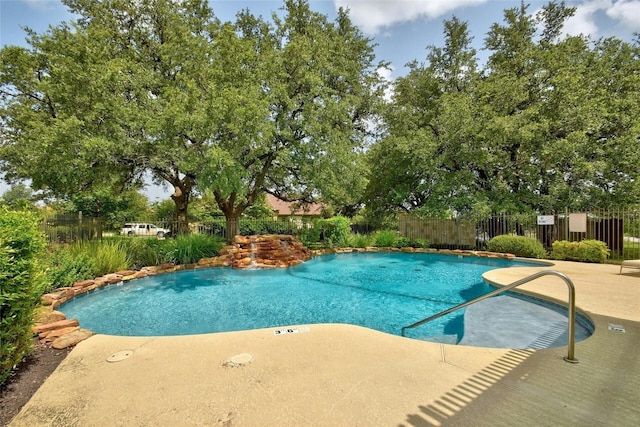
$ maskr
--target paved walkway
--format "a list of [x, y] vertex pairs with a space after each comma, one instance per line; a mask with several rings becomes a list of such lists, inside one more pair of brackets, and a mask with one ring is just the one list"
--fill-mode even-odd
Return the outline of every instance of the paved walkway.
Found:
[[[180, 337], [118, 337], [97, 335], [78, 345], [9, 425], [14, 426], [353, 426], [637, 426], [640, 418], [640, 273], [631, 271], [618, 276], [619, 266], [559, 262], [552, 268], [567, 274], [575, 282], [578, 308], [592, 319], [596, 327], [594, 335], [576, 345], [577, 364], [565, 363], [566, 347], [537, 351], [493, 349], [421, 342], [350, 325], [310, 325], [296, 333], [274, 335], [274, 329]], [[566, 301], [568, 288], [560, 278], [549, 276], [524, 286], [527, 291]], [[495, 270], [486, 274], [486, 279], [505, 284], [545, 267]]]

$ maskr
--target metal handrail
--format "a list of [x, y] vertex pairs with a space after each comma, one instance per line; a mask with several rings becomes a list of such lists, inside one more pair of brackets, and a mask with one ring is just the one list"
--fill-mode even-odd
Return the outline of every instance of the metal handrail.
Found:
[[469, 301], [458, 305], [412, 324], [408, 326], [402, 327], [401, 334], [404, 338], [406, 329], [414, 328], [458, 310], [485, 299], [505, 292], [523, 284], [530, 282], [542, 276], [549, 275], [553, 275], [562, 278], [567, 284], [569, 289], [568, 304], [569, 313], [568, 314], [568, 353], [564, 360], [571, 363], [578, 363], [578, 360], [574, 358], [575, 338], [575, 288], [571, 279], [564, 274], [553, 270], [547, 270], [538, 272]]

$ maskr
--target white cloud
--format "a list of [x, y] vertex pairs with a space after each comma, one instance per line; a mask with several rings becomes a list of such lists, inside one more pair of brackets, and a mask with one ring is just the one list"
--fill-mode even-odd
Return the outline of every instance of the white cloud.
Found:
[[394, 79], [392, 76], [395, 67], [392, 66], [394, 65], [390, 65], [386, 67], [380, 67], [376, 70], [378, 75], [383, 79], [386, 81], [393, 81]]
[[574, 36], [580, 35], [591, 36], [597, 36], [598, 31], [598, 27], [595, 20], [595, 16], [598, 11], [605, 10], [612, 4], [609, 0], [591, 0], [578, 5], [576, 5], [576, 11], [574, 15], [566, 21], [563, 30], [563, 34]]
[[640, 31], [640, 1], [636, 0], [619, 0], [609, 7], [606, 11], [607, 16], [614, 20], [619, 21], [626, 27], [633, 31]]
[[472, 6], [484, 3], [489, 0], [403, 0], [399, 1], [387, 0], [334, 0], [335, 9], [342, 7], [350, 10], [350, 18], [365, 34], [375, 35], [382, 29], [398, 23], [407, 22], [421, 18], [434, 19], [461, 7]]
[[566, 22], [564, 29], [564, 33], [570, 35], [589, 35], [595, 38], [601, 36], [602, 30], [597, 14], [604, 14], [610, 19], [633, 31], [640, 31], [640, 0], [588, 0], [575, 5], [577, 9], [575, 15]]

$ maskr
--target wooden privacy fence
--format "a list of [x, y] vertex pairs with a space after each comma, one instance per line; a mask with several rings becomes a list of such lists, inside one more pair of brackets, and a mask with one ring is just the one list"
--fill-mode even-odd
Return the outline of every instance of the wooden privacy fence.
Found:
[[579, 241], [589, 239], [599, 240], [606, 243], [611, 252], [611, 257], [619, 259], [640, 258], [640, 208], [634, 209], [615, 209], [585, 212], [572, 212], [568, 211], [545, 214], [504, 214], [472, 219], [468, 218], [454, 218], [450, 219], [430, 218], [425, 219], [404, 213], [399, 216], [399, 231], [401, 235], [413, 239], [420, 238], [428, 240], [432, 247], [454, 249], [485, 249], [488, 241], [495, 236], [510, 234], [532, 237], [540, 241], [550, 251], [555, 240]]

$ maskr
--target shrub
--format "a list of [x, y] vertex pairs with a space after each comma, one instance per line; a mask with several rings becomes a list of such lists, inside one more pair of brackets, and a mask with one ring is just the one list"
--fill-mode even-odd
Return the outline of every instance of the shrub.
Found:
[[579, 257], [581, 261], [590, 262], [601, 263], [605, 262], [607, 258], [610, 254], [610, 251], [607, 246], [605, 242], [600, 241], [590, 239], [592, 240], [584, 240], [580, 242], [579, 247]]
[[240, 222], [240, 235], [252, 235], [275, 234], [286, 234], [288, 224], [284, 222], [267, 221], [257, 220], [244, 220]]
[[395, 247], [397, 242], [398, 236], [394, 230], [385, 229], [379, 231], [374, 234], [374, 246], [379, 247]]
[[219, 237], [206, 234], [191, 234], [187, 235], [181, 235], [173, 239], [160, 240], [151, 238], [135, 239], [127, 239], [127, 255], [131, 268], [141, 268], [145, 266], [155, 265], [159, 265], [163, 263], [190, 264], [196, 262], [202, 258], [216, 256], [224, 245], [224, 240]]
[[412, 241], [411, 239], [407, 237], [401, 236], [402, 237], [398, 237], [395, 244], [396, 247], [401, 248], [409, 247], [412, 245]]
[[317, 225], [317, 220], [312, 227], [306, 228], [302, 230], [299, 237], [301, 241], [305, 246], [310, 247], [321, 246], [320, 241], [321, 229]]
[[74, 257], [87, 256], [92, 260], [93, 267], [92, 276], [96, 277], [122, 270], [130, 268], [130, 262], [127, 251], [127, 246], [124, 240], [120, 239], [80, 241], [70, 246], [70, 250]]
[[144, 238], [140, 239], [135, 238], [133, 239], [127, 239], [128, 241], [126, 245], [127, 257], [130, 263], [130, 268], [136, 268], [138, 269], [147, 266], [159, 265], [165, 262], [169, 262], [170, 256], [163, 248], [167, 246], [167, 242], [171, 239], [162, 240], [154, 239], [153, 238], [149, 239]]
[[166, 250], [169, 255], [168, 261], [178, 264], [190, 264], [195, 263], [202, 258], [216, 256], [224, 245], [224, 243], [221, 239], [205, 235], [195, 234], [190, 235], [183, 235], [179, 236], [174, 240], [169, 240]]
[[588, 239], [579, 242], [559, 241], [553, 242], [553, 258], [559, 260], [569, 260], [600, 263], [605, 262], [610, 253], [606, 243], [601, 241]]
[[542, 244], [534, 238], [524, 236], [508, 235], [501, 235], [493, 238], [489, 241], [487, 247], [489, 251], [496, 252], [513, 254], [519, 257], [538, 258], [544, 258], [547, 254]]
[[42, 273], [41, 258], [45, 248], [45, 240], [40, 228], [40, 219], [34, 214], [27, 212], [14, 212], [0, 209], [0, 287], [1, 291], [0, 296], [0, 384], [4, 383], [18, 363], [32, 351], [32, 331], [34, 312], [44, 284], [44, 274]]
[[306, 238], [310, 243], [314, 243], [320, 241], [327, 247], [332, 247], [345, 246], [351, 233], [350, 222], [348, 218], [341, 216], [338, 216], [327, 219], [322, 219], [315, 221], [312, 234], [310, 232]]
[[411, 246], [415, 248], [429, 248], [430, 244], [430, 242], [426, 239], [421, 238], [417, 238], [413, 240], [412, 241]]
[[45, 286], [42, 290], [42, 294], [54, 289], [67, 286], [77, 281], [87, 279], [93, 277], [94, 266], [92, 258], [87, 253], [82, 253], [74, 256], [67, 247], [59, 247], [52, 250], [48, 255], [46, 259], [48, 266], [46, 273], [46, 282]]
[[575, 242], [555, 240], [552, 245], [552, 255], [553, 259], [562, 260], [578, 260], [577, 256], [578, 252], [578, 248], [579, 242]]
[[373, 241], [371, 236], [366, 234], [354, 233], [356, 234], [351, 234], [347, 240], [347, 246], [357, 248], [365, 248], [372, 245], [372, 241]]

